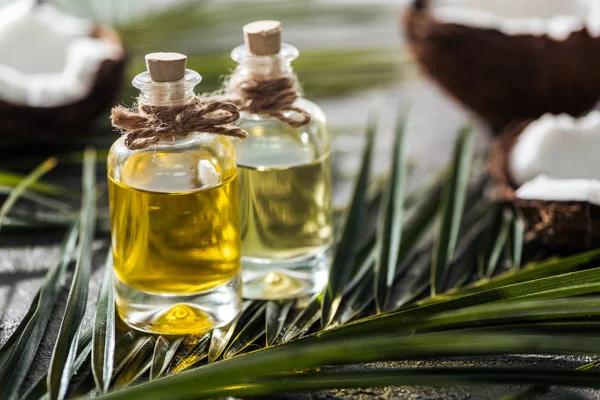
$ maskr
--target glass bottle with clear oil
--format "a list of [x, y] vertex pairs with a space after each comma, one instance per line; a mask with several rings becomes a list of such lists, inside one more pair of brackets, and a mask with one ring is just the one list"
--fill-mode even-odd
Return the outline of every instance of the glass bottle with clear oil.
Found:
[[[198, 334], [228, 323], [239, 313], [241, 299], [240, 225], [235, 147], [228, 137], [198, 132], [179, 139], [166, 133], [163, 140], [144, 149], [129, 150], [122, 137], [113, 144], [108, 157], [108, 171], [112, 248], [114, 259], [116, 309], [125, 323], [138, 330], [162, 334]], [[141, 73], [134, 78], [133, 85], [140, 90], [139, 104], [154, 106], [181, 106], [195, 99], [193, 89], [202, 79], [197, 72], [185, 69], [185, 58], [177, 80], [156, 81], [150, 72]], [[156, 75], [165, 73], [157, 63]]]
[[[278, 118], [258, 112], [243, 111], [239, 124], [248, 134], [248, 139], [236, 144], [240, 189], [243, 289], [244, 297], [258, 299], [276, 299], [291, 298], [320, 291], [326, 283], [332, 255], [333, 236], [331, 194], [330, 149], [329, 135], [324, 114], [315, 103], [300, 97], [292, 104], [309, 114], [310, 122], [300, 127], [294, 127]], [[281, 42], [281, 29], [278, 21], [260, 21], [244, 26], [246, 44], [233, 49], [232, 57], [239, 65], [229, 81], [232, 86], [237, 78], [262, 82], [284, 77], [295, 77], [290, 64], [298, 55], [297, 48]], [[294, 117], [294, 111], [283, 111], [284, 116]]]

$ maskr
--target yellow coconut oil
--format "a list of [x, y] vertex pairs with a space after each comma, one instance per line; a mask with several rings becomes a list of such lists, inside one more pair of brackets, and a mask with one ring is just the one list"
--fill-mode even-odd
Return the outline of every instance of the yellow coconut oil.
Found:
[[[279, 136], [278, 143], [286, 148], [264, 150], [262, 155], [260, 147], [247, 149], [254, 154], [239, 162], [240, 190], [240, 206], [242, 210], [242, 225], [241, 229], [242, 251], [245, 259], [283, 261], [312, 256], [326, 251], [332, 243], [331, 198], [330, 154], [317, 155], [311, 147], [302, 146], [301, 142]], [[256, 137], [258, 128], [249, 129], [250, 138]], [[257, 161], [252, 164], [251, 157]]]
[[[135, 329], [158, 334], [201, 334], [213, 328], [227, 324], [238, 314], [241, 304], [241, 254], [238, 179], [234, 145], [230, 139], [222, 135], [197, 132], [175, 135], [167, 132], [160, 132], [159, 140], [136, 148], [120, 137], [112, 146], [107, 159], [111, 229], [115, 280], [115, 298], [118, 312], [123, 321]], [[147, 73], [140, 73], [132, 83], [142, 92], [138, 100], [144, 106], [168, 108], [174, 106], [182, 107], [194, 101], [193, 87], [201, 80], [196, 71], [186, 70], [182, 77], [174, 81], [156, 81]], [[167, 57], [166, 62], [173, 62]]]
[[[241, 124], [249, 134], [246, 140], [237, 144], [243, 273], [244, 281], [244, 293], [245, 297], [274, 299], [294, 297], [320, 290], [326, 281], [333, 243], [333, 228], [332, 223], [330, 153], [327, 140], [327, 127], [318, 120], [319, 112], [314, 110], [316, 116], [309, 127], [312, 132], [310, 139], [306, 130], [291, 127], [274, 120], [242, 120]], [[310, 109], [309, 103], [305, 101], [305, 106]]]
[[[212, 289], [232, 279], [240, 270], [239, 221], [237, 201], [237, 185], [235, 173], [224, 174], [210, 160], [210, 155], [202, 151], [181, 153], [139, 153], [130, 158], [123, 167], [121, 183], [109, 178], [111, 210], [113, 229], [114, 266], [117, 277], [129, 286], [151, 293], [190, 294]], [[169, 191], [179, 182], [176, 193]]]

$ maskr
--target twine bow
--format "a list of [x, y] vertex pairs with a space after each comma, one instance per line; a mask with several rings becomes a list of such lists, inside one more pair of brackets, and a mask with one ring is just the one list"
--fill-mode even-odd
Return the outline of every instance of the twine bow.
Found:
[[[297, 79], [295, 75], [263, 80], [257, 80], [250, 78], [245, 79], [234, 72], [229, 83], [230, 92], [236, 97], [232, 101], [238, 105], [239, 109], [255, 114], [264, 114], [275, 118], [296, 128], [300, 127], [309, 123], [311, 118], [310, 114], [301, 108], [292, 105], [299, 98], [299, 94], [297, 90]], [[283, 112], [293, 111], [300, 115], [300, 119], [286, 116]]]
[[230, 125], [238, 120], [240, 116], [238, 108], [233, 103], [218, 101], [211, 101], [203, 102], [197, 97], [189, 103], [182, 106], [153, 106], [141, 104], [137, 109], [131, 109], [119, 106], [113, 108], [111, 114], [112, 125], [120, 129], [125, 138], [124, 142], [127, 148], [131, 150], [143, 149], [159, 142], [164, 138], [183, 138], [194, 132], [205, 132], [241, 138], [247, 138], [247, 133], [239, 127]]

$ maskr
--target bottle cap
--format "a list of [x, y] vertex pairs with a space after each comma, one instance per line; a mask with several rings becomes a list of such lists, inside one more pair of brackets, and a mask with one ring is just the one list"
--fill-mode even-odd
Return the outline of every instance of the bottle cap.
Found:
[[184, 78], [186, 68], [187, 56], [179, 53], [167, 52], [158, 52], [145, 55], [147, 70], [153, 82], [167, 82], [180, 80]]
[[245, 44], [249, 52], [254, 55], [265, 56], [278, 54], [281, 48], [281, 25], [280, 21], [268, 20], [257, 21], [247, 24], [243, 28]]

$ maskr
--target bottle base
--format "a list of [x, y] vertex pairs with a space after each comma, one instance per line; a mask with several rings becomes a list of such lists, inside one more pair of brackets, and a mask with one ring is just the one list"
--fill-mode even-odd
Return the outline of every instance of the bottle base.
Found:
[[284, 261], [278, 261], [246, 257], [242, 256], [243, 297], [248, 299], [271, 300], [278, 300], [295, 298], [321, 291], [325, 286], [328, 279], [329, 269], [332, 258], [332, 248], [306, 258]]
[[163, 335], [202, 334], [227, 324], [235, 318], [241, 309], [240, 290], [241, 279], [239, 275], [226, 283], [208, 291], [193, 294], [179, 295], [148, 293], [134, 288], [121, 281], [115, 274], [115, 295], [117, 312], [123, 321], [132, 328], [144, 332]]

